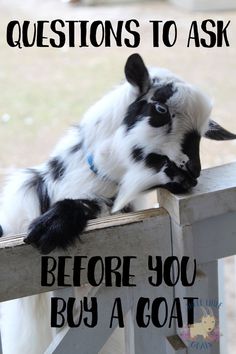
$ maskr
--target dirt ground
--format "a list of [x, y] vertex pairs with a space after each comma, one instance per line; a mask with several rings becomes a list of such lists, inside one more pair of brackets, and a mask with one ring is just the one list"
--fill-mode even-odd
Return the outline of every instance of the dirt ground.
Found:
[[[140, 24], [141, 44], [136, 50], [140, 53], [148, 64], [167, 67], [187, 80], [201, 87], [213, 98], [214, 106], [212, 117], [227, 128], [236, 132], [235, 106], [236, 79], [236, 11], [209, 13], [190, 12], [174, 7], [163, 2], [148, 2], [108, 6], [90, 7], [66, 4], [58, 0], [1, 0], [0, 7], [0, 170], [2, 174], [14, 167], [21, 167], [38, 164], [46, 158], [55, 143], [69, 125], [81, 119], [83, 113], [92, 103], [124, 78], [123, 69], [127, 56], [135, 51], [125, 47], [99, 48], [66, 48], [61, 49], [41, 48], [18, 49], [9, 47], [5, 41], [7, 23], [13, 19], [31, 20], [48, 19], [67, 19], [88, 20], [103, 19], [116, 20], [137, 18]], [[201, 21], [208, 18], [218, 20], [231, 21], [229, 28], [229, 37], [230, 47], [205, 49], [192, 47], [187, 48], [187, 38], [191, 22], [195, 20]], [[203, 168], [236, 161], [236, 141], [222, 143], [203, 140], [201, 147], [201, 158]], [[236, 311], [234, 307], [236, 283], [231, 277], [234, 272], [232, 259], [225, 263], [225, 272], [228, 280], [226, 284], [226, 302], [233, 305], [227, 308], [230, 321], [227, 342], [229, 354], [236, 352]], [[175, 20], [178, 27], [178, 41], [174, 47], [168, 49], [162, 45], [153, 49], [150, 20]]]

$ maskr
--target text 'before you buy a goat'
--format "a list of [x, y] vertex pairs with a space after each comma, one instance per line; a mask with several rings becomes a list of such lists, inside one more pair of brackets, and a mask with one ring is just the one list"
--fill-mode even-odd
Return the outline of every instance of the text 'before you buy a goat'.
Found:
[[150, 45], [155, 48], [162, 47], [172, 47], [178, 42], [179, 32], [184, 32], [186, 47], [201, 47], [205, 48], [222, 47], [230, 47], [229, 33], [230, 29], [230, 20], [227, 21], [208, 19], [201, 21], [194, 20], [190, 23], [183, 26], [172, 20], [165, 21], [161, 20], [151, 20], [146, 23], [141, 23], [136, 19], [115, 21], [103, 20], [92, 21], [84, 20], [68, 20], [56, 19], [51, 21], [45, 20], [34, 22], [26, 20], [23, 21], [13, 20], [8, 23], [6, 31], [6, 40], [9, 46], [20, 49], [25, 48], [38, 47], [43, 48], [48, 47], [57, 48], [68, 47], [72, 48], [95, 47], [120, 47], [137, 48], [142, 42], [142, 31], [144, 30], [150, 34]]
[[[127, 299], [132, 287], [139, 287], [139, 295], [133, 303], [137, 326], [141, 328], [146, 328], [152, 325], [158, 328], [166, 326], [170, 328], [176, 324], [179, 328], [183, 328], [183, 313], [187, 311], [187, 325], [194, 324], [194, 301], [199, 299], [195, 297], [187, 297], [171, 299], [162, 295], [168, 293], [166, 288], [173, 287], [179, 282], [185, 287], [193, 287], [196, 277], [196, 260], [185, 256], [180, 259], [171, 256], [164, 259], [160, 256], [150, 256], [146, 258], [146, 267], [142, 270], [145, 274], [141, 281], [139, 276], [135, 275], [135, 270], [137, 270], [138, 260], [136, 256], [125, 256], [121, 257], [113, 256], [102, 257], [98, 256], [89, 257], [85, 256], [60, 256], [56, 258], [49, 256], [43, 256], [41, 266], [41, 286], [49, 288], [66, 287], [80, 287], [87, 284], [94, 288], [93, 294], [88, 297], [66, 297], [55, 296], [51, 298], [51, 327], [62, 328], [66, 322], [72, 328], [83, 326], [93, 328], [105, 321], [110, 328], [118, 326], [124, 328], [124, 317], [127, 311]], [[104, 288], [110, 289], [104, 301], [100, 293], [104, 294]], [[108, 316], [104, 319], [105, 312]], [[175, 266], [175, 274], [172, 272]]]

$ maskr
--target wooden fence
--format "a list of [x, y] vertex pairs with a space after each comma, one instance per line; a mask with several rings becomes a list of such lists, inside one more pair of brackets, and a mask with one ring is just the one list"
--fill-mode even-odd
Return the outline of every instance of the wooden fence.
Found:
[[[129, 354], [188, 354], [194, 354], [203, 349], [205, 353], [214, 354], [218, 353], [227, 354], [224, 347], [225, 329], [223, 318], [224, 304], [219, 308], [213, 305], [222, 301], [219, 291], [218, 261], [225, 257], [236, 254], [236, 162], [203, 171], [199, 183], [190, 194], [176, 196], [164, 190], [158, 191], [159, 208], [105, 218], [91, 222], [82, 237], [83, 243], [78, 243], [76, 247], [65, 252], [54, 252], [52, 257], [81, 255], [89, 257], [99, 256], [103, 259], [108, 256], [115, 256], [119, 257], [132, 256], [136, 257], [131, 268], [131, 274], [135, 275], [135, 287], [107, 287], [103, 285], [89, 290], [89, 295], [96, 296], [98, 303], [98, 325], [92, 329], [82, 326], [75, 328], [64, 327], [57, 335], [45, 353], [67, 354], [98, 354], [115, 329], [115, 325], [109, 329], [112, 307], [116, 298], [120, 297], [125, 318], [124, 339], [124, 353]], [[150, 304], [157, 298], [164, 297], [170, 309], [175, 298], [180, 298], [184, 324], [187, 318], [186, 297], [198, 297], [204, 307], [208, 305], [213, 309], [215, 318], [219, 318], [219, 327], [222, 335], [219, 340], [205, 340], [201, 336], [192, 341], [183, 334], [183, 329], [175, 325], [158, 328], [151, 322], [147, 328], [141, 328], [137, 325], [136, 310], [137, 303], [142, 296], [151, 300]], [[23, 243], [21, 236], [3, 238], [0, 242], [0, 301], [4, 301], [48, 291], [53, 289], [60, 292], [56, 284], [52, 287], [41, 287], [41, 257], [36, 250]], [[197, 260], [197, 277], [192, 287], [185, 287], [179, 280], [175, 286], [169, 286], [164, 282], [157, 287], [151, 286], [148, 281], [150, 274], [147, 266], [148, 256], [161, 256], [163, 260], [171, 256], [177, 256], [180, 260], [184, 255]], [[86, 272], [82, 272], [81, 279], [82, 285], [87, 283]], [[145, 307], [145, 320], [152, 309]], [[67, 275], [72, 277], [72, 267], [68, 267]], [[196, 322], [198, 322], [199, 308], [196, 307]], [[210, 343], [208, 348], [202, 346], [206, 343]], [[99, 268], [94, 275], [99, 277]], [[191, 266], [188, 273], [192, 272]]]

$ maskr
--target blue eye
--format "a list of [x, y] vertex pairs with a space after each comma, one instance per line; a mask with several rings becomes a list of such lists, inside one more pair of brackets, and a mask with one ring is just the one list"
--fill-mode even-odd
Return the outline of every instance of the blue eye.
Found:
[[157, 112], [161, 114], [166, 114], [168, 110], [167, 111], [167, 107], [159, 103], [158, 102], [155, 106]]

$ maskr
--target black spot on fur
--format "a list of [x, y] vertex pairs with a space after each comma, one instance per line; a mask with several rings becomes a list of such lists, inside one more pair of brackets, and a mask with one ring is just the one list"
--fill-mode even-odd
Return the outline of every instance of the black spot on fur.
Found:
[[77, 144], [72, 147], [71, 146], [70, 153], [72, 153], [72, 154], [77, 152], [81, 149], [82, 145], [81, 141], [80, 143]]
[[[182, 184], [181, 185], [184, 190], [187, 190], [191, 188], [197, 184], [196, 178], [191, 174], [189, 174], [189, 172], [182, 169], [178, 167], [177, 166], [173, 161], [169, 160], [167, 164], [167, 166], [164, 171], [169, 178], [173, 181], [175, 177], [178, 181], [178, 184]], [[174, 188], [176, 189], [178, 187], [174, 184]], [[177, 181], [173, 182], [175, 183]]]
[[56, 248], [65, 249], [74, 243], [79, 237], [85, 228], [89, 219], [92, 219], [96, 217], [100, 211], [100, 207], [97, 201], [84, 199], [78, 200], [66, 199], [56, 203], [45, 213], [34, 220], [29, 227], [29, 235], [24, 239], [25, 243], [30, 244], [39, 249], [42, 254], [46, 254], [49, 253]]
[[124, 120], [124, 123], [127, 127], [127, 132], [131, 129], [139, 122], [144, 118], [146, 117], [150, 117], [149, 120], [149, 124], [154, 127], [160, 127], [167, 124], [171, 122], [171, 119], [169, 111], [167, 106], [165, 106], [166, 111], [164, 112], [166, 113], [160, 113], [156, 108], [155, 104], [151, 103], [147, 103], [147, 101], [145, 100], [139, 100], [131, 104], [127, 112], [126, 116]]
[[201, 138], [198, 132], [194, 131], [187, 133], [184, 138], [182, 145], [182, 149], [183, 153], [187, 155], [189, 157], [189, 161], [187, 162], [186, 167], [191, 175], [195, 178], [199, 177], [201, 169], [200, 156], [199, 152], [200, 146], [200, 140]]
[[156, 90], [152, 98], [155, 101], [162, 103], [166, 103], [167, 100], [174, 94], [176, 90], [173, 88], [173, 84], [171, 83], [168, 84], [164, 86], [162, 86], [157, 89]]
[[172, 161], [166, 156], [159, 155], [157, 156], [152, 156], [157, 154], [151, 153], [149, 159], [149, 165], [156, 166], [156, 171], [159, 172], [164, 165], [164, 173], [169, 177], [170, 181], [165, 184], [161, 185], [156, 185], [148, 190], [152, 190], [155, 188], [162, 188], [166, 189], [175, 194], [184, 193], [189, 190], [197, 184], [196, 179], [191, 176], [188, 172], [181, 169]]
[[1, 224], [0, 226], [0, 237], [4, 236], [3, 235], [3, 230]]
[[197, 154], [198, 156], [199, 154], [199, 148], [200, 138], [201, 138], [198, 132], [194, 131], [190, 131], [192, 132], [188, 132], [185, 136], [182, 145], [182, 150], [184, 153], [185, 154], [191, 158], [195, 158]]
[[144, 114], [147, 103], [145, 100], [139, 100], [141, 101], [136, 101], [129, 106], [126, 116], [124, 119], [123, 123], [127, 126], [127, 131], [133, 128], [137, 122], [141, 121], [144, 117]]
[[134, 161], [137, 162], [142, 161], [144, 157], [144, 153], [142, 148], [138, 147], [136, 147], [132, 150], [131, 154]]
[[[173, 162], [169, 160], [168, 165], [168, 166], [164, 171], [170, 179], [172, 181], [162, 185], [156, 185], [156, 186], [149, 189], [149, 190], [153, 190], [155, 188], [161, 188], [169, 190], [171, 193], [176, 194], [185, 193], [191, 189], [192, 187], [196, 186], [197, 182], [195, 178], [194, 180], [187, 172], [182, 170], [176, 166]], [[174, 178], [176, 179], [174, 182]]]
[[160, 112], [156, 110], [155, 104], [151, 104], [150, 102], [149, 107], [149, 109], [147, 113], [148, 116], [150, 116], [149, 120], [149, 124], [154, 127], [157, 128], [163, 126], [167, 124], [171, 125], [171, 117], [167, 106], [165, 104], [165, 109], [166, 109], [165, 113], [160, 113]]
[[[164, 171], [168, 177], [172, 180], [174, 179], [174, 177], [178, 176], [180, 172], [180, 170], [175, 164], [175, 163], [170, 160], [168, 160], [167, 166]], [[182, 174], [182, 171], [181, 172]]]
[[61, 179], [63, 176], [65, 171], [65, 167], [62, 161], [55, 157], [56, 158], [54, 158], [48, 162], [49, 168], [49, 172], [51, 173], [52, 177], [55, 181]]
[[172, 121], [170, 120], [168, 124], [167, 134], [171, 133], [172, 129]]
[[30, 169], [26, 170], [33, 176], [26, 182], [25, 188], [34, 188], [38, 197], [40, 206], [40, 213], [44, 213], [49, 209], [50, 205], [50, 200], [47, 189], [46, 184], [43, 177], [40, 173], [40, 172], [34, 169]]
[[145, 162], [146, 166], [155, 170], [155, 172], [160, 172], [163, 166], [167, 163], [168, 159], [168, 157], [163, 155], [161, 155], [154, 153], [149, 153], [145, 158]]

